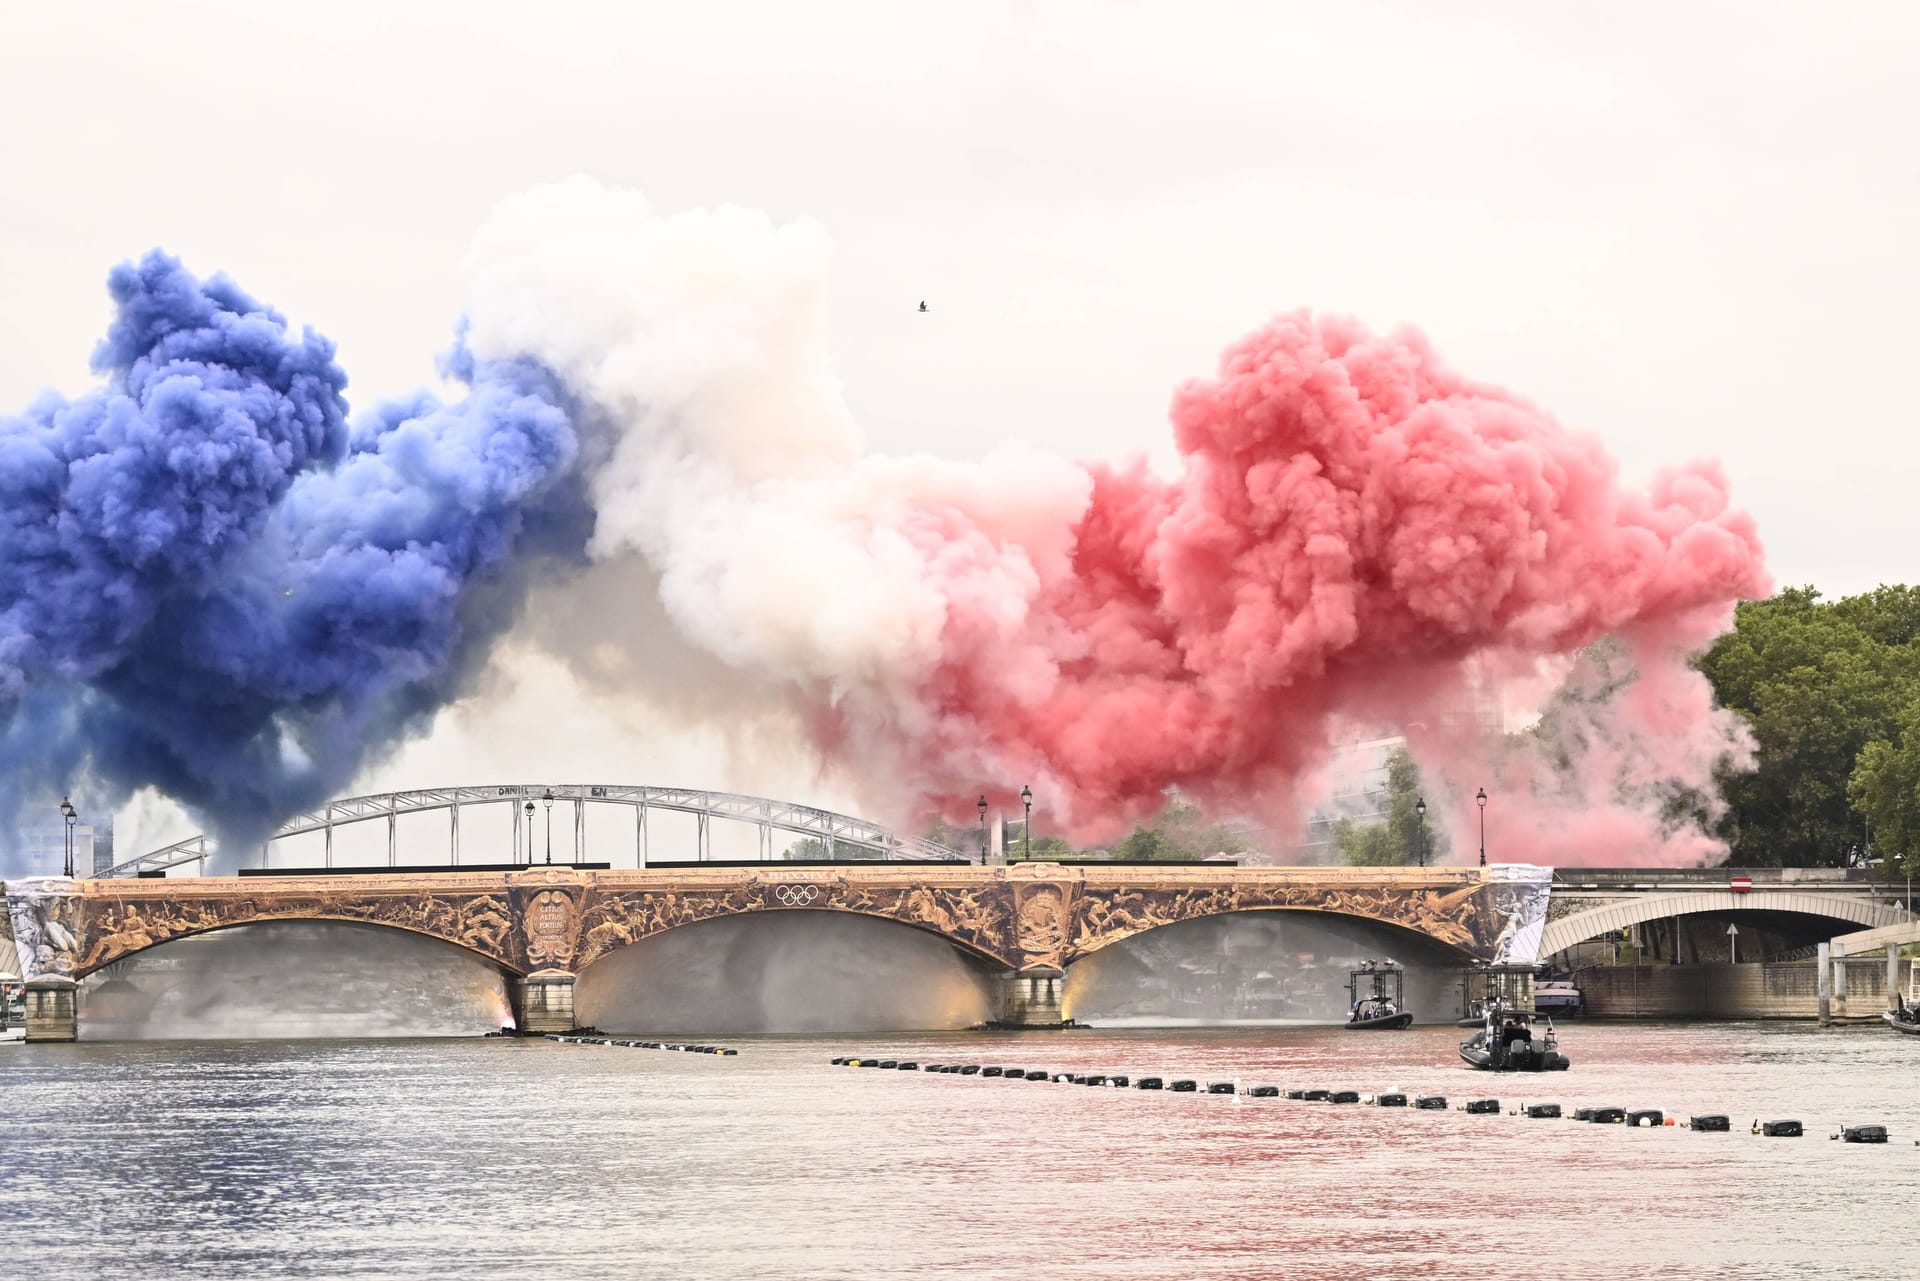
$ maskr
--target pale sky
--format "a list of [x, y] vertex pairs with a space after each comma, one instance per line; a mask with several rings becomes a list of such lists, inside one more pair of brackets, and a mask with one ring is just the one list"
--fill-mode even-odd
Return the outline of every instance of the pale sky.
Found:
[[[217, 271], [337, 340], [357, 407], [425, 381], [454, 321], [465, 242], [501, 196], [577, 172], [645, 190], [661, 210], [727, 202], [818, 219], [835, 238], [835, 330], [849, 397], [875, 449], [977, 457], [1010, 436], [1074, 457], [1165, 450], [1169, 392], [1268, 314], [1305, 305], [1423, 329], [1456, 368], [1522, 392], [1605, 439], [1631, 478], [1689, 456], [1719, 456], [1762, 529], [1777, 580], [1842, 594], [1913, 577], [1920, 521], [1911, 362], [1919, 343], [1920, 5], [1882, 4], [721, 4], [245, 4], [7, 6], [0, 14], [0, 405], [17, 409], [45, 386], [77, 391], [108, 312], [102, 280], [111, 264], [161, 244], [202, 274]], [[515, 690], [370, 774], [368, 788], [585, 772], [711, 786], [776, 785], [658, 727], [552, 720], [571, 695], [564, 673], [516, 671]]]

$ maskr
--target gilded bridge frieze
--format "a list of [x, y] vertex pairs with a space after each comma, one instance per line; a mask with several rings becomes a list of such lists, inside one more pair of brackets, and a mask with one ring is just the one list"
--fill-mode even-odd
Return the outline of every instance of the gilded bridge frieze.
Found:
[[395, 927], [451, 942], [491, 959], [510, 972], [577, 971], [611, 952], [678, 927], [732, 915], [795, 910], [846, 912], [886, 919], [931, 932], [984, 959], [1014, 969], [1060, 967], [1109, 945], [1163, 926], [1225, 913], [1282, 910], [1336, 913], [1399, 926], [1483, 960], [1527, 959], [1546, 916], [1547, 885], [1529, 869], [1075, 867], [1038, 863], [992, 868], [900, 865], [583, 871], [544, 867], [512, 872], [82, 881], [51, 879], [7, 884], [10, 923], [34, 972], [83, 975], [165, 941], [237, 925], [272, 920], [339, 920]]

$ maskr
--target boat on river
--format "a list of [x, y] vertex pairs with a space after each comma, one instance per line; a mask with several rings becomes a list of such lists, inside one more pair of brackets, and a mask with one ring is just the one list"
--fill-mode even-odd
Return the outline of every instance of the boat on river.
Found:
[[1896, 1031], [1911, 1035], [1920, 1035], [1920, 1009], [1906, 1004], [1905, 1000], [1896, 994], [1897, 1008], [1882, 1013], [1883, 1020]]
[[1533, 1040], [1529, 1014], [1521, 1010], [1496, 1006], [1488, 1006], [1481, 1029], [1461, 1044], [1459, 1050], [1462, 1059], [1475, 1069], [1495, 1071], [1566, 1071], [1571, 1061], [1559, 1051], [1551, 1018], [1547, 1018], [1544, 1038], [1538, 1044]]
[[[1348, 988], [1350, 997], [1350, 1018], [1345, 1026], [1349, 1030], [1403, 1030], [1413, 1023], [1413, 1013], [1403, 1008], [1403, 973], [1391, 960], [1380, 962], [1368, 960], [1358, 969], [1350, 972]], [[1363, 986], [1371, 989], [1363, 993]]]
[[1569, 1016], [1581, 1014], [1583, 1005], [1583, 995], [1573, 982], [1565, 980], [1542, 979], [1535, 982], [1534, 989], [1534, 1008], [1542, 1014]]

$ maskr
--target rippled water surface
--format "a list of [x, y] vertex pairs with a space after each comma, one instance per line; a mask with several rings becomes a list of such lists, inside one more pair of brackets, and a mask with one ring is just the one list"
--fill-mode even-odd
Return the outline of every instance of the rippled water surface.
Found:
[[[503, 1040], [0, 1045], [0, 1274], [27, 1277], [1123, 1278], [1890, 1277], [1908, 1275], [1912, 1212], [1920, 1200], [1920, 1103], [1914, 1088], [1920, 1042], [1872, 1029], [1611, 1024], [1564, 1028], [1570, 1073], [1501, 1078], [1458, 1067], [1451, 1027], [1372, 1035], [1317, 1028], [733, 1040], [738, 1058]], [[829, 1067], [829, 1057], [869, 1048], [915, 1058], [1409, 1093], [1732, 1113], [1735, 1134], [1205, 1096]], [[1875, 1148], [1828, 1141], [1840, 1123], [1887, 1123], [1894, 1142]], [[1753, 1118], [1802, 1118], [1809, 1137], [1767, 1140], [1744, 1132]]]

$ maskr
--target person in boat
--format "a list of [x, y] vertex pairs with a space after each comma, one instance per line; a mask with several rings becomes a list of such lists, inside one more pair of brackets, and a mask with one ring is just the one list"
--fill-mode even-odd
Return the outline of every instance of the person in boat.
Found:
[[1531, 1032], [1524, 1018], [1508, 1019], [1504, 1025], [1502, 1033], [1502, 1044], [1509, 1046], [1516, 1042], [1531, 1043]]

